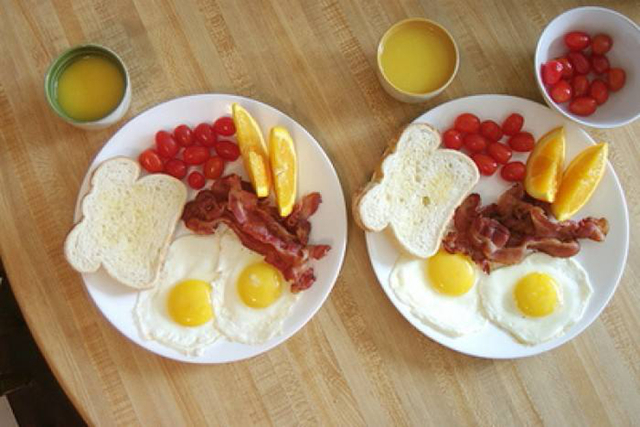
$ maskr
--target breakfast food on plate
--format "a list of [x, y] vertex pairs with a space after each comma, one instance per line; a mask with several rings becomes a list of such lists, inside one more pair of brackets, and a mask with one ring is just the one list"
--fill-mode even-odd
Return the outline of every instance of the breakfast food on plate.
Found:
[[354, 196], [352, 205], [354, 217], [360, 227], [368, 231], [381, 231], [389, 226], [399, 242], [406, 251], [418, 257], [428, 258], [437, 252], [446, 227], [455, 209], [477, 182], [479, 178], [478, 170], [473, 162], [466, 156], [454, 150], [440, 149], [440, 134], [428, 124], [416, 123], [406, 127], [398, 139], [388, 148], [379, 168], [373, 175], [372, 180]]
[[521, 262], [530, 250], [542, 252], [555, 257], [570, 257], [578, 253], [580, 249], [579, 239], [588, 239], [600, 242], [604, 240], [609, 228], [608, 221], [604, 218], [587, 217], [579, 221], [552, 222], [549, 217], [550, 205], [533, 199], [526, 194], [522, 184], [516, 184], [498, 198], [497, 202], [481, 207], [481, 197], [476, 193], [470, 194], [456, 210], [454, 217], [454, 229], [444, 237], [443, 246], [449, 253], [460, 253], [468, 256], [486, 272], [491, 271], [492, 263], [505, 264], [516, 264]]
[[219, 259], [226, 255], [220, 252], [222, 233], [208, 236], [188, 235], [177, 238], [171, 245], [156, 285], [153, 289], [141, 291], [138, 296], [133, 316], [143, 339], [154, 340], [188, 355], [197, 355], [221, 336], [212, 323], [214, 318], [211, 298], [212, 282], [219, 277]]
[[565, 135], [563, 126], [546, 133], [536, 144], [534, 149], [528, 157], [526, 167], [526, 173], [524, 184], [526, 190], [528, 194], [536, 199], [550, 203], [554, 201], [562, 178], [562, 168], [564, 163], [565, 153]]
[[478, 331], [486, 325], [486, 320], [480, 311], [478, 291], [478, 281], [482, 273], [467, 256], [454, 254], [441, 250], [437, 254], [425, 260], [405, 255], [401, 255], [395, 264], [389, 278], [390, 287], [398, 299], [409, 307], [413, 315], [425, 323], [452, 337], [460, 336]]
[[271, 175], [270, 171], [266, 145], [260, 127], [248, 111], [235, 102], [232, 106], [232, 112], [233, 118], [237, 132], [237, 137], [245, 168], [249, 176], [252, 185], [258, 197], [265, 197], [269, 195], [271, 183]]
[[[212, 296], [214, 315], [213, 321], [217, 329], [232, 341], [248, 344], [260, 344], [280, 333], [283, 324], [299, 295], [292, 293], [290, 287], [278, 269], [264, 261], [263, 256], [245, 247], [233, 231], [225, 230], [220, 242], [220, 254], [218, 269], [219, 274], [212, 282]], [[219, 230], [213, 235], [219, 235]]]
[[297, 161], [295, 149], [293, 141], [287, 129], [281, 126], [276, 126], [271, 129], [269, 137], [269, 157], [276, 198], [280, 215], [284, 217], [288, 216], [291, 212], [295, 203], [297, 188]]
[[480, 294], [483, 308], [491, 321], [509, 332], [521, 342], [532, 345], [541, 343], [562, 335], [583, 316], [593, 291], [586, 272], [573, 258], [557, 258], [544, 254], [536, 253], [530, 255], [518, 264], [498, 269], [480, 281]]
[[157, 278], [174, 230], [180, 217], [187, 195], [186, 188], [181, 182], [170, 176], [158, 174], [146, 176], [139, 179], [140, 166], [133, 160], [121, 156], [105, 161], [97, 167], [90, 180], [90, 189], [82, 202], [82, 218], [72, 229], [65, 241], [64, 252], [69, 263], [78, 271], [84, 273], [96, 272], [102, 264], [110, 276], [128, 286], [139, 289], [152, 287]]

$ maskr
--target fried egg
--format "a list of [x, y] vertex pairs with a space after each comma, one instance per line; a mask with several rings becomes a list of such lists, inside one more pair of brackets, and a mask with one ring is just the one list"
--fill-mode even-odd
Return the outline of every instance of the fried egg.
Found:
[[475, 332], [483, 328], [487, 323], [479, 308], [478, 285], [478, 278], [481, 273], [469, 258], [460, 254], [451, 254], [442, 250], [427, 260], [403, 255], [396, 262], [390, 276], [390, 287], [398, 299], [409, 307], [412, 314], [426, 324], [452, 337], [456, 337]]
[[195, 356], [202, 354], [203, 350], [218, 339], [222, 335], [213, 327], [213, 309], [211, 301], [211, 284], [219, 275], [217, 267], [219, 263], [220, 251], [220, 239], [227, 233], [221, 231], [211, 236], [187, 235], [176, 239], [170, 246], [155, 288], [139, 292], [134, 312], [134, 317], [141, 335], [145, 339], [154, 340], [185, 354]]
[[495, 270], [480, 283], [481, 302], [490, 320], [510, 333], [521, 342], [532, 345], [541, 343], [562, 335], [583, 316], [591, 296], [592, 290], [587, 273], [578, 262], [571, 258], [557, 258], [541, 253], [534, 253], [525, 258], [521, 263]]
[[220, 244], [221, 255], [218, 268], [221, 275], [212, 282], [212, 296], [214, 316], [214, 324], [229, 340], [249, 344], [260, 344], [281, 333], [283, 324], [298, 296], [291, 293], [290, 286], [283, 277], [280, 271], [271, 265], [266, 263], [261, 255], [245, 247], [233, 232], [229, 232], [222, 236]]

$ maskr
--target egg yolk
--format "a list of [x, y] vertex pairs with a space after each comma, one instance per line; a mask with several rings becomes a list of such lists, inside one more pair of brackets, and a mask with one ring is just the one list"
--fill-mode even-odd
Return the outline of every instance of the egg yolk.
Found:
[[547, 274], [534, 272], [527, 275], [520, 279], [517, 283], [514, 290], [514, 297], [520, 311], [526, 315], [533, 317], [542, 317], [551, 314], [558, 304], [557, 287], [555, 280]]
[[285, 281], [280, 271], [274, 267], [264, 262], [258, 262], [245, 267], [238, 278], [237, 285], [238, 292], [243, 302], [248, 306], [254, 308], [264, 308], [269, 306], [281, 295]]
[[203, 324], [212, 319], [213, 314], [210, 297], [211, 289], [211, 285], [205, 281], [189, 279], [181, 282], [174, 286], [169, 293], [167, 303], [168, 312], [172, 319], [179, 324], [185, 326], [198, 326]]
[[438, 291], [446, 295], [453, 296], [459, 296], [464, 294], [471, 289], [475, 281], [475, 271], [471, 261], [466, 256], [459, 254], [451, 254], [445, 251], [441, 251], [427, 260], [426, 267], [428, 278], [433, 287]]

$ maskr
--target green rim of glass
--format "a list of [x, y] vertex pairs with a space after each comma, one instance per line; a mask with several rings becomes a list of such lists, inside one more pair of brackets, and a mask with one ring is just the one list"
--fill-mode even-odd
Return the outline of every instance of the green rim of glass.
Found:
[[[114, 52], [107, 48], [99, 45], [91, 44], [86, 44], [70, 48], [65, 51], [53, 61], [46, 73], [44, 83], [45, 95], [49, 105], [57, 115], [69, 122], [81, 124], [97, 122], [107, 117], [121, 105], [125, 98], [129, 83], [128, 73], [123, 62]], [[59, 78], [64, 70], [77, 59], [87, 55], [100, 55], [110, 60], [117, 65], [124, 77], [124, 87], [122, 97], [118, 104], [104, 116], [96, 120], [78, 120], [71, 117], [62, 109], [57, 100], [57, 86]]]

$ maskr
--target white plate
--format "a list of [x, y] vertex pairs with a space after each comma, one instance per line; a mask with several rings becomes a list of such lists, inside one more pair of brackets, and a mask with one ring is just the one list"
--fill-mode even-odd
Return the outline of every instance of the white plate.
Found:
[[[582, 249], [576, 258], [589, 274], [594, 292], [583, 318], [561, 337], [539, 345], [529, 346], [518, 343], [507, 333], [492, 324], [477, 333], [453, 339], [424, 324], [410, 312], [407, 306], [398, 300], [390, 288], [388, 279], [399, 252], [388, 232], [366, 233], [367, 246], [374, 271], [387, 296], [406, 319], [426, 336], [454, 350], [474, 356], [499, 359], [531, 356], [557, 347], [575, 337], [595, 320], [613, 295], [623, 272], [627, 256], [629, 240], [629, 227], [627, 207], [622, 189], [613, 168], [608, 163], [606, 172], [598, 188], [591, 199], [578, 214], [578, 219], [586, 216], [605, 217], [609, 221], [610, 231], [604, 242], [581, 241]], [[414, 122], [428, 122], [442, 132], [450, 127], [457, 116], [465, 111], [475, 114], [482, 120], [490, 119], [500, 123], [512, 112], [520, 113], [525, 119], [524, 130], [531, 132], [536, 140], [548, 131], [561, 125], [565, 126], [567, 142], [567, 162], [574, 158], [577, 153], [595, 142], [584, 130], [546, 107], [532, 101], [516, 97], [500, 95], [479, 95], [457, 99], [436, 107], [417, 118]], [[490, 178], [482, 177], [473, 191], [481, 195], [483, 205], [493, 202], [509, 185], [496, 174]], [[524, 160], [526, 155], [514, 155], [513, 160]]]
[[[133, 119], [120, 129], [105, 145], [95, 158], [81, 186], [75, 213], [75, 221], [80, 217], [80, 202], [88, 190], [88, 181], [94, 168], [104, 160], [120, 155], [136, 158], [143, 150], [153, 145], [155, 132], [162, 129], [169, 130], [182, 123], [194, 126], [204, 121], [211, 122], [221, 116], [230, 115], [232, 103], [237, 102], [247, 109], [255, 118], [266, 135], [271, 126], [284, 125], [290, 132], [296, 145], [299, 171], [298, 188], [299, 196], [315, 191], [321, 192], [323, 200], [317, 213], [311, 218], [312, 228], [310, 239], [311, 243], [328, 244], [332, 247], [326, 257], [313, 263], [317, 279], [311, 288], [303, 292], [284, 324], [282, 334], [260, 345], [248, 345], [219, 340], [198, 357], [188, 357], [179, 352], [153, 341], [147, 341], [141, 338], [135, 324], [132, 313], [136, 300], [137, 292], [120, 284], [108, 276], [103, 269], [91, 274], [82, 274], [89, 293], [105, 317], [124, 335], [141, 346], [157, 354], [177, 360], [198, 363], [221, 363], [239, 360], [258, 355], [285, 341], [306, 324], [322, 305], [334, 285], [342, 264], [346, 247], [347, 229], [346, 209], [343, 192], [336, 172], [331, 162], [317, 141], [298, 123], [273, 107], [244, 97], [220, 94], [206, 94], [178, 98], [153, 107]], [[227, 167], [224, 173], [235, 172], [244, 175], [240, 159]], [[181, 223], [175, 235], [188, 233]], [[191, 190], [190, 199], [196, 192]]]

